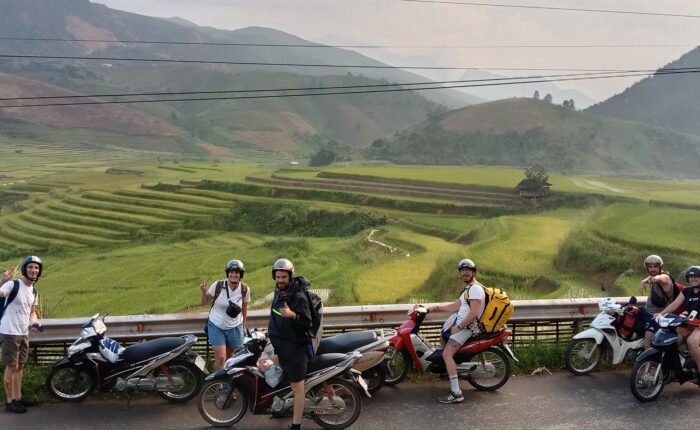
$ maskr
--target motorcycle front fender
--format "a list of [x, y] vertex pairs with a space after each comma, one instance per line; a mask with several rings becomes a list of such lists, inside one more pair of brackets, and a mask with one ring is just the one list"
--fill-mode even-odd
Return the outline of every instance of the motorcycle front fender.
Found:
[[204, 380], [207, 381], [217, 380], [222, 379], [230, 378], [230, 376], [225, 369], [220, 369], [218, 370], [213, 372], [206, 376]]
[[656, 358], [658, 362], [659, 361], [662, 354], [662, 351], [653, 347], [644, 351], [637, 357], [636, 362], [640, 362], [648, 358]]
[[602, 332], [596, 329], [589, 328], [573, 336], [573, 339], [580, 339], [591, 338], [595, 340], [597, 344], [601, 344], [604, 340], [604, 336]]

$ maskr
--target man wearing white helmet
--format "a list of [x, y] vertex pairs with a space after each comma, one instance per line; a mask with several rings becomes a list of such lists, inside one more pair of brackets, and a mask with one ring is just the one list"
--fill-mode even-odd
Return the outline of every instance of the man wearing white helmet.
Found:
[[640, 293], [644, 294], [648, 286], [649, 292], [646, 304], [640, 315], [641, 324], [644, 331], [644, 349], [650, 349], [652, 336], [659, 328], [658, 324], [654, 321], [653, 315], [660, 312], [671, 303], [673, 302], [678, 295], [678, 289], [668, 272], [663, 270], [664, 261], [659, 255], [650, 255], [644, 259], [644, 263], [648, 276], [640, 281]]
[[4, 385], [7, 399], [6, 410], [13, 413], [26, 413], [28, 407], [36, 405], [36, 401], [22, 397], [21, 390], [24, 366], [28, 358], [29, 334], [30, 324], [33, 332], [41, 331], [37, 313], [38, 295], [34, 285], [41, 275], [43, 265], [41, 259], [35, 256], [29, 256], [24, 259], [21, 265], [22, 276], [18, 279], [12, 281], [13, 267], [8, 268], [0, 278], [0, 304], [4, 310], [0, 323], [0, 342], [2, 346], [2, 361], [6, 367], [4, 375]]
[[459, 274], [464, 286], [459, 298], [454, 302], [448, 305], [430, 307], [427, 311], [441, 311], [456, 312], [455, 316], [447, 321], [443, 327], [443, 338], [447, 338], [442, 355], [450, 381], [451, 387], [449, 394], [437, 399], [442, 403], [455, 403], [462, 402], [464, 398], [459, 385], [457, 366], [454, 360], [454, 355], [469, 338], [479, 333], [478, 322], [484, 310], [485, 302], [485, 291], [483, 287], [476, 279], [477, 268], [474, 262], [470, 259], [465, 258], [459, 262], [458, 267]]

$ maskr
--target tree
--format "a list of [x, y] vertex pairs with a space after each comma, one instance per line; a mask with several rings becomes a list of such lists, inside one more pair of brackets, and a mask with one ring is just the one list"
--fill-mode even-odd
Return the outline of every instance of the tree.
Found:
[[552, 95], [549, 93], [547, 93], [544, 98], [543, 100], [547, 103], [552, 103]]
[[531, 191], [539, 191], [548, 185], [548, 174], [546, 170], [543, 166], [539, 164], [535, 164], [525, 170], [525, 179], [520, 183], [519, 187], [524, 190]]
[[323, 148], [311, 157], [309, 162], [309, 166], [325, 166], [329, 165], [335, 161], [338, 157], [336, 152]]
[[533, 99], [538, 100], [540, 99], [540, 94], [538, 90], [536, 90], [533, 95]]

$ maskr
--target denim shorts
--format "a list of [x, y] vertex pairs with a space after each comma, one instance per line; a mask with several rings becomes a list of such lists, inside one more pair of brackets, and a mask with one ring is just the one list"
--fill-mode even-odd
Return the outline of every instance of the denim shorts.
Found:
[[242, 346], [243, 336], [243, 327], [240, 325], [228, 330], [222, 330], [210, 321], [208, 321], [208, 340], [211, 346], [219, 346], [224, 345], [231, 349], [238, 349]]

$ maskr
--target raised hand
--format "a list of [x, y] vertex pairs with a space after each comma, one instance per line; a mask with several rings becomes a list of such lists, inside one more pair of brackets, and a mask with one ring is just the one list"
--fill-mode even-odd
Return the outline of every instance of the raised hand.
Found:
[[202, 293], [206, 292], [207, 284], [207, 279], [208, 278], [204, 277], [201, 282], [199, 286], [200, 290]]
[[3, 284], [11, 279], [15, 269], [15, 267], [9, 264], [7, 268], [0, 278], [0, 283], [4, 283]]

